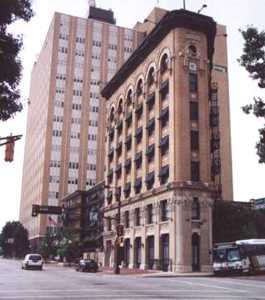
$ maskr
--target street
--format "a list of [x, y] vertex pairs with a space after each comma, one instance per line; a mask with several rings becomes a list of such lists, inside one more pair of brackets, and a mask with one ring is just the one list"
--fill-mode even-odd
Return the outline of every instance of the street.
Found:
[[108, 274], [100, 272], [96, 273], [83, 273], [77, 272], [73, 269], [46, 264], [43, 271], [27, 270], [22, 270], [20, 261], [8, 260], [0, 258], [0, 299], [66, 299], [150, 299], [237, 299], [265, 299], [265, 293], [264, 276], [228, 278], [204, 277], [163, 277], [136, 275], [118, 275]]

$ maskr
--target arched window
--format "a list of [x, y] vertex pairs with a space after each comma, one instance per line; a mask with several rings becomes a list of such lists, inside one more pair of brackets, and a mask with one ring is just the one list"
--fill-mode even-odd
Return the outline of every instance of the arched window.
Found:
[[168, 69], [169, 68], [168, 64], [169, 66], [169, 59], [167, 54], [165, 53], [162, 57], [160, 65], [160, 70], [161, 74], [165, 73]]
[[150, 86], [154, 83], [155, 79], [155, 71], [154, 67], [151, 67], [148, 74], [147, 81], [148, 86]]
[[123, 104], [122, 99], [120, 99], [118, 107], [118, 114], [120, 115], [123, 111]]
[[188, 49], [189, 55], [193, 57], [196, 57], [197, 55], [197, 49], [194, 45], [190, 45]]
[[193, 198], [192, 205], [192, 219], [195, 220], [199, 220], [200, 218], [200, 206], [199, 199], [197, 198]]
[[142, 79], [140, 79], [137, 84], [137, 89], [136, 90], [137, 96], [139, 96], [143, 94], [143, 83]]
[[114, 107], [112, 107], [110, 114], [110, 118], [109, 116], [110, 122], [112, 122], [114, 121]]
[[127, 104], [127, 106], [130, 106], [132, 103], [132, 92], [131, 88], [128, 92], [126, 100]]

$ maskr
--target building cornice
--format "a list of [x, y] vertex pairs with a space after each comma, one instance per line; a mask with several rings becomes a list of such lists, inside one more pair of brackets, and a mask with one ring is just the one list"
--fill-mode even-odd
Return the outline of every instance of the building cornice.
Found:
[[108, 100], [112, 95], [125, 81], [130, 75], [146, 58], [157, 46], [172, 29], [179, 28], [184, 28], [204, 33], [207, 38], [207, 55], [211, 65], [214, 51], [214, 41], [216, 33], [216, 22], [210, 17], [202, 15], [189, 11], [181, 9], [182, 10], [174, 10], [167, 13], [165, 15], [157, 24], [154, 28], [141, 44], [133, 53], [113, 77], [101, 91], [102, 96]]

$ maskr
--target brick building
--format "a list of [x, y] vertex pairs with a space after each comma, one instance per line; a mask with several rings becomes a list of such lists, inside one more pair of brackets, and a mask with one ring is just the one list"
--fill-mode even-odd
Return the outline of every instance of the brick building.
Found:
[[124, 226], [123, 256], [123, 264], [130, 268], [171, 270], [176, 272], [207, 271], [211, 270], [212, 226], [212, 206], [214, 200], [233, 200], [228, 85], [225, 26], [217, 25], [212, 18], [185, 10], [167, 11], [155, 8], [143, 23], [137, 23], [135, 29], [145, 33], [146, 38], [101, 92], [107, 105], [106, 144], [106, 163], [105, 180], [110, 189], [106, 192], [105, 209], [105, 218], [104, 235], [105, 266], [113, 266], [116, 234], [116, 215], [120, 206], [121, 222]]
[[60, 199], [77, 190], [86, 190], [103, 180], [104, 174], [104, 124], [105, 104], [101, 101], [100, 90], [105, 83], [113, 76], [119, 67], [123, 64], [143, 38], [143, 33], [134, 30], [116, 26], [113, 12], [92, 6], [87, 19], [59, 13], [55, 13], [41, 51], [32, 69], [27, 124], [20, 210], [20, 220], [28, 230], [30, 239], [33, 244], [38, 244], [40, 239], [44, 236], [47, 227], [56, 227], [57, 217], [40, 215], [34, 218], [31, 217], [32, 204], [47, 205], [60, 205]]

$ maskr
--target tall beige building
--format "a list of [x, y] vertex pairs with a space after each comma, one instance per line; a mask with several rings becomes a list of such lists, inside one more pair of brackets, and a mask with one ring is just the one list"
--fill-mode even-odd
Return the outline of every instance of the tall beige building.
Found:
[[217, 24], [212, 18], [184, 10], [166, 11], [155, 8], [143, 24], [137, 23], [135, 29], [146, 33], [146, 38], [102, 91], [107, 107], [106, 167], [105, 180], [109, 187], [106, 197], [105, 206], [104, 246], [106, 266], [113, 266], [115, 260], [117, 215], [121, 212], [120, 222], [124, 225], [124, 234], [122, 243], [118, 242], [123, 251], [123, 265], [132, 268], [172, 270], [176, 272], [207, 271], [211, 270], [212, 228], [212, 207], [214, 200], [226, 200], [231, 201], [233, 197], [228, 85], [226, 40], [225, 27]]
[[45, 234], [47, 226], [55, 226], [58, 217], [41, 215], [35, 218], [31, 217], [32, 204], [49, 205], [57, 205], [62, 197], [76, 190], [85, 190], [103, 179], [104, 169], [104, 119], [104, 106], [100, 96], [100, 89], [116, 72], [131, 54], [142, 39], [144, 33], [138, 33], [134, 30], [124, 28], [116, 26], [112, 11], [100, 9], [92, 6], [87, 19], [56, 13], [55, 14], [39, 56], [33, 67], [31, 79], [24, 163], [20, 212], [20, 220], [29, 231], [30, 239], [37, 242]]

